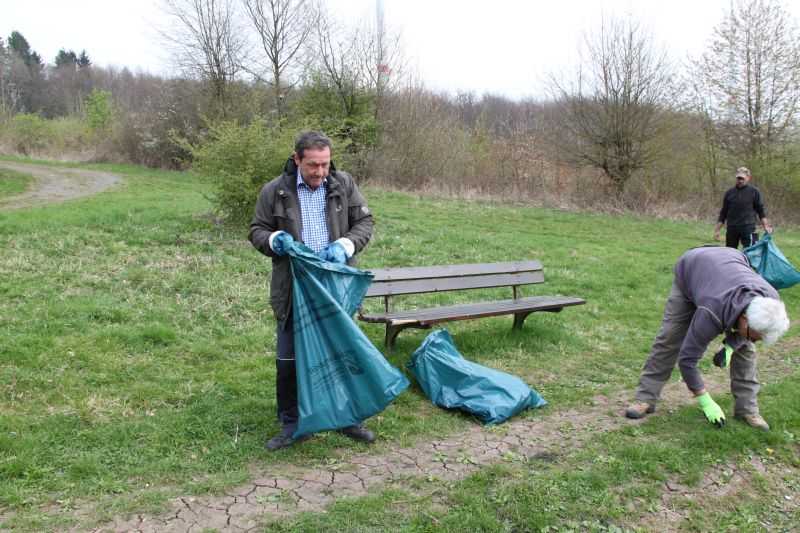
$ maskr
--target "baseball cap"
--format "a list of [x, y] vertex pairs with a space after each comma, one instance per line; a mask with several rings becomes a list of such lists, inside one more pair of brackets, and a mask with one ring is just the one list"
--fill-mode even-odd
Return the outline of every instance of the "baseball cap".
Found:
[[746, 167], [738, 167], [736, 171], [736, 177], [748, 177], [751, 175], [750, 170]]

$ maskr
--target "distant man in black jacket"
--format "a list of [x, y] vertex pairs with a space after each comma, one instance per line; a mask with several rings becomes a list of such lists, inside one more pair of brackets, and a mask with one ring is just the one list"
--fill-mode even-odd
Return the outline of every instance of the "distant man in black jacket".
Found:
[[757, 214], [765, 232], [771, 233], [773, 229], [766, 216], [766, 212], [760, 191], [749, 183], [752, 178], [750, 170], [745, 167], [739, 167], [736, 172], [736, 185], [725, 192], [722, 206], [714, 232], [714, 239], [720, 241], [720, 230], [727, 222], [726, 235], [726, 247], [738, 248], [740, 243], [745, 247], [752, 245], [758, 240], [758, 235], [755, 230]]

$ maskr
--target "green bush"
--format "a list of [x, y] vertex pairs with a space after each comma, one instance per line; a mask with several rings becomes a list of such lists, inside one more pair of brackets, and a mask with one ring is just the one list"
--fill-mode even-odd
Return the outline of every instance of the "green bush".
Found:
[[50, 148], [63, 155], [65, 153], [74, 153], [88, 150], [92, 145], [87, 127], [84, 121], [78, 117], [72, 116], [54, 118], [48, 121], [50, 130]]
[[40, 151], [47, 147], [50, 143], [52, 135], [52, 129], [49, 122], [35, 114], [18, 114], [11, 119], [7, 134], [7, 139], [16, 151], [24, 155], [29, 155], [35, 152]]
[[251, 219], [258, 194], [263, 185], [281, 173], [287, 159], [292, 154], [294, 139], [294, 131], [283, 130], [262, 120], [255, 120], [247, 126], [240, 125], [236, 122], [222, 122], [211, 126], [204, 142], [198, 146], [188, 146], [194, 160], [194, 168], [199, 172], [210, 177], [216, 186], [213, 202], [219, 213], [233, 223], [243, 223]]
[[112, 95], [110, 91], [94, 89], [85, 99], [86, 120], [90, 131], [96, 136], [102, 136], [107, 135], [111, 127], [113, 115], [112, 104]]
[[89, 149], [92, 145], [87, 127], [83, 120], [75, 116], [61, 117], [48, 120], [32, 114], [19, 114], [9, 119], [3, 130], [3, 141], [16, 152], [23, 155], [35, 155], [59, 158], [69, 154], [73, 157]]
[[190, 145], [186, 138], [195, 135], [191, 127], [184, 124], [174, 124], [180, 120], [174, 115], [168, 116], [165, 121], [160, 119], [157, 112], [150, 112], [143, 113], [127, 113], [114, 120], [112, 130], [108, 157], [120, 157], [124, 160], [154, 168], [184, 169], [191, 160]]
[[376, 96], [367, 90], [354, 90], [347, 99], [347, 104], [331, 85], [318, 76], [313, 76], [311, 82], [291, 106], [291, 122], [309, 125], [306, 129], [322, 130], [333, 140], [333, 158], [337, 167], [350, 173], [358, 179], [367, 179], [371, 176], [374, 153], [379, 143], [381, 127], [375, 116]]

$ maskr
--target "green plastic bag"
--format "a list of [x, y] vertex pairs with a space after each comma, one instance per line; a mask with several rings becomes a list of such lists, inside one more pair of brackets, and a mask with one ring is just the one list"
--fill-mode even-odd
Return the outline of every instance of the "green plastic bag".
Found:
[[397, 369], [392, 366], [361, 331], [351, 317], [360, 304], [372, 280], [372, 274], [345, 265], [324, 261], [303, 244], [296, 241], [288, 251], [293, 275], [293, 326], [296, 360], [299, 420], [294, 437], [326, 430], [338, 429], [354, 425], [384, 410], [409, 384], [408, 379]]
[[774, 242], [770, 233], [766, 233], [759, 241], [743, 250], [753, 268], [769, 283], [776, 289], [783, 289], [791, 287], [800, 282], [800, 274], [786, 258]]
[[460, 409], [475, 415], [485, 424], [499, 424], [525, 409], [542, 407], [548, 403], [518, 377], [468, 361], [458, 352], [447, 330], [441, 329], [429, 334], [420, 347], [416, 350], [407, 366], [414, 375], [428, 398], [436, 405], [446, 408]]

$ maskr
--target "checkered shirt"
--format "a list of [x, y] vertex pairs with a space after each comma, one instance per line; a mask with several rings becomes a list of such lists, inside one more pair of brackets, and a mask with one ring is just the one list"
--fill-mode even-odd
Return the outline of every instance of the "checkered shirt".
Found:
[[315, 190], [311, 190], [304, 181], [298, 168], [297, 179], [297, 190], [300, 206], [302, 221], [302, 239], [305, 245], [312, 249], [316, 254], [321, 251], [330, 243], [326, 217], [326, 201], [327, 179]]

